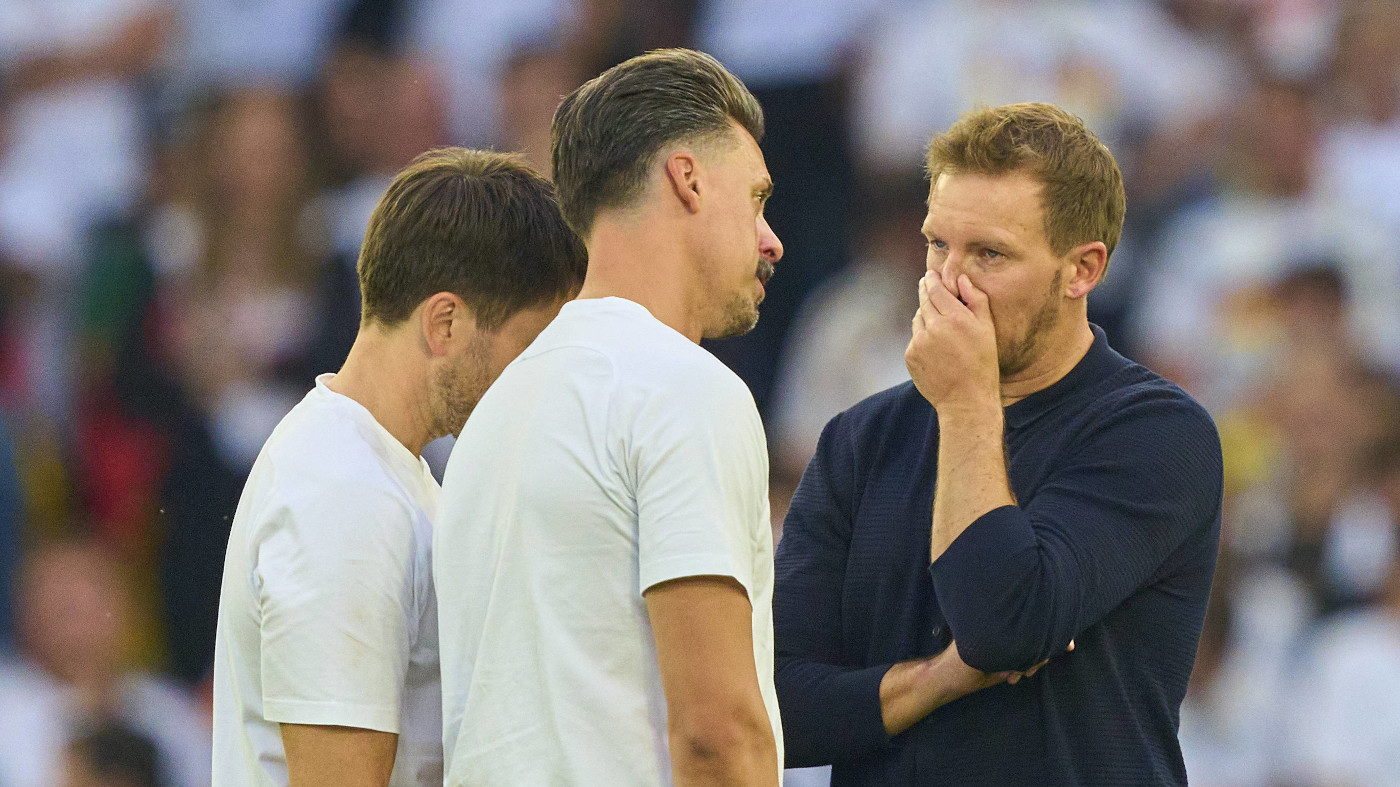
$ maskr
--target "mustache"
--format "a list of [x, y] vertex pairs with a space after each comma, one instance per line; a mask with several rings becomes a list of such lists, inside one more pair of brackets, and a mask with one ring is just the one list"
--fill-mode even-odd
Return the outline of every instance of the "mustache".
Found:
[[758, 263], [756, 274], [760, 280], [761, 283], [766, 284], [770, 280], [774, 273], [775, 267], [773, 263], [765, 259], [760, 259]]

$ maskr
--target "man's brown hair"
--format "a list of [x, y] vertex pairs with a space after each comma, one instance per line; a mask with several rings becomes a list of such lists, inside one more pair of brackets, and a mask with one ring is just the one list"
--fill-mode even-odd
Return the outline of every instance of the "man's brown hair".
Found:
[[587, 235], [599, 210], [628, 205], [640, 196], [657, 153], [667, 145], [684, 140], [724, 139], [735, 121], [758, 141], [763, 137], [764, 121], [761, 107], [749, 90], [710, 55], [687, 49], [661, 49], [632, 58], [602, 73], [566, 96], [555, 111], [552, 126], [552, 163], [561, 206], [568, 223], [581, 235]]
[[1042, 200], [1045, 235], [1054, 253], [1062, 255], [1081, 243], [1103, 241], [1110, 256], [1120, 238], [1127, 207], [1122, 175], [1110, 151], [1077, 116], [1048, 103], [1018, 103], [970, 111], [930, 143], [926, 164], [933, 184], [941, 174], [962, 172], [987, 175], [998, 175], [1023, 172], [1043, 183]]
[[586, 250], [561, 217], [551, 184], [516, 155], [451, 147], [425, 152], [397, 175], [372, 214], [357, 264], [362, 297], [362, 324], [374, 321], [390, 326], [403, 322], [425, 298], [444, 291], [459, 295], [470, 309], [478, 326], [493, 331], [522, 309], [575, 295], [586, 273]]

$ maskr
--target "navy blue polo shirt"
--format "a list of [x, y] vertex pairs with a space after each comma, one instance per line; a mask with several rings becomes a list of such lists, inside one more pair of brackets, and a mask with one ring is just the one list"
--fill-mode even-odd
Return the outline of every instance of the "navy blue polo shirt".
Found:
[[[929, 560], [932, 503], [937, 471], [938, 425], [933, 409], [910, 382], [877, 394], [831, 420], [795, 494], [777, 553], [774, 603], [776, 675], [789, 767], [833, 763], [833, 785], [1139, 785], [1186, 784], [1177, 734], [1179, 715], [1203, 622], [1219, 539], [1223, 470], [1218, 435], [1209, 414], [1178, 387], [1116, 353], [1095, 325], [1093, 345], [1064, 379], [1004, 409], [1008, 475], [1017, 505], [997, 508], [974, 521], [931, 566]], [[883, 729], [878, 692], [882, 675], [895, 663], [938, 654], [956, 637], [963, 660], [982, 671], [1023, 670], [1049, 657], [1048, 666], [1016, 686], [1000, 684], [947, 704], [892, 739]]]

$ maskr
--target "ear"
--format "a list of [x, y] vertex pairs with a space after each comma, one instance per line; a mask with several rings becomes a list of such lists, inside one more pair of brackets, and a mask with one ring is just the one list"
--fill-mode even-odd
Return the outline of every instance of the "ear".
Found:
[[1070, 275], [1064, 283], [1064, 295], [1073, 299], [1083, 299], [1101, 280], [1106, 269], [1108, 258], [1107, 246], [1100, 240], [1075, 247], [1065, 258], [1070, 268]]
[[439, 357], [450, 354], [453, 348], [469, 340], [476, 329], [474, 317], [459, 296], [449, 292], [439, 292], [424, 300], [419, 309], [420, 328], [427, 352], [432, 356]]
[[665, 176], [672, 192], [689, 213], [698, 213], [700, 206], [699, 162], [694, 152], [690, 150], [682, 149], [670, 153], [665, 160]]

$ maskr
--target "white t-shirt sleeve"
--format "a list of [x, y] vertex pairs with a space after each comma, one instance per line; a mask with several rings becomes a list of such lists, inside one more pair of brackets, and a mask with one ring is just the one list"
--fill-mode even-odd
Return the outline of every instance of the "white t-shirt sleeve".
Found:
[[255, 574], [261, 617], [261, 662], [264, 716], [271, 722], [347, 726], [396, 733], [400, 732], [401, 701], [412, 641], [416, 632], [412, 551], [406, 540], [393, 535], [411, 527], [411, 509], [381, 489], [339, 490], [333, 500], [323, 495], [303, 505], [287, 506], [259, 547]]
[[691, 576], [730, 576], [742, 584], [752, 600], [754, 588], [755, 537], [771, 537], [763, 525], [767, 515], [767, 457], [762, 428], [750, 394], [738, 380], [716, 380], [700, 374], [672, 390], [651, 397], [639, 407], [632, 423], [631, 461], [635, 482], [639, 529], [640, 593], [661, 582]]

